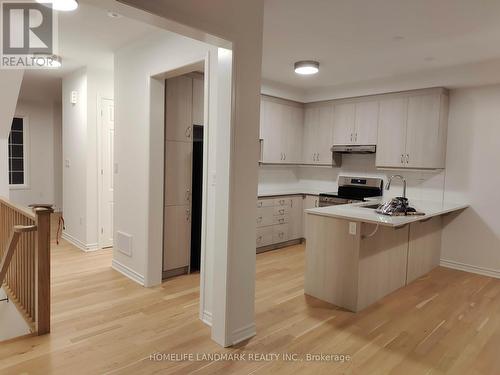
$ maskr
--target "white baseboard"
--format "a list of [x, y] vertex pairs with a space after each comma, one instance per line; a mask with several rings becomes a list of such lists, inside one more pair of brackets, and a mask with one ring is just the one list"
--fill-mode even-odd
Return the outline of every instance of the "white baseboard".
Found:
[[212, 313], [210, 312], [205, 310], [200, 314], [200, 318], [206, 325], [211, 327], [212, 325]]
[[114, 259], [112, 261], [112, 268], [118, 272], [119, 272], [133, 281], [141, 285], [142, 286], [146, 285], [145, 284], [144, 276], [140, 274], [128, 267], [124, 265], [118, 261]]
[[232, 338], [231, 342], [232, 341], [231, 345], [235, 345], [239, 343], [256, 335], [256, 327], [255, 323], [253, 323], [245, 327], [240, 328], [234, 331], [233, 332], [231, 336]]
[[500, 278], [500, 270], [491, 269], [489, 268], [476, 266], [450, 260], [442, 259], [440, 261], [440, 265], [444, 267], [463, 271], [478, 274], [495, 278]]
[[61, 238], [69, 242], [76, 247], [85, 252], [90, 252], [99, 250], [99, 245], [96, 243], [86, 244], [71, 235], [64, 231], [62, 232]]

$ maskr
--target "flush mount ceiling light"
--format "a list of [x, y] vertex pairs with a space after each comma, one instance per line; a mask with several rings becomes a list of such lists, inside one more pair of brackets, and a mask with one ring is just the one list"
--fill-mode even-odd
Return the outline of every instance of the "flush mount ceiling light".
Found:
[[39, 3], [49, 6], [51, 5], [54, 10], [61, 11], [73, 11], [77, 9], [79, 4], [77, 0], [35, 0]]
[[295, 73], [303, 75], [310, 75], [315, 74], [319, 72], [319, 62], [315, 61], [299, 61], [294, 64], [294, 67]]

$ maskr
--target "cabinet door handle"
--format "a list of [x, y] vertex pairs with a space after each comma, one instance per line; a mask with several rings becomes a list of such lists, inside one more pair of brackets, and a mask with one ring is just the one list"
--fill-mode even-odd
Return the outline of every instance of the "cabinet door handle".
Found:
[[359, 133], [355, 133], [355, 142], [357, 142], [358, 134]]
[[186, 209], [186, 220], [189, 221], [190, 219], [190, 209]]
[[262, 207], [263, 202], [258, 202], [257, 205], [258, 209], [260, 207]]
[[406, 164], [410, 163], [409, 162], [409, 154], [406, 154]]
[[190, 200], [190, 189], [187, 189], [186, 192], [185, 196], [185, 200], [189, 202]]
[[262, 221], [262, 216], [261, 216], [257, 218], [257, 222], [259, 225]]
[[404, 164], [404, 154], [401, 154], [401, 164]]
[[187, 138], [191, 138], [191, 128], [189, 125], [186, 129], [185, 134]]

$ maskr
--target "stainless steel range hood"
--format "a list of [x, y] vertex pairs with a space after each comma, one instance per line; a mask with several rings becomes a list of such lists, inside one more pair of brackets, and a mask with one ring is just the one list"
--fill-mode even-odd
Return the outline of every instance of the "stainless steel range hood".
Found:
[[331, 149], [332, 153], [341, 154], [372, 154], [376, 152], [376, 145], [344, 145], [340, 146], [333, 146]]

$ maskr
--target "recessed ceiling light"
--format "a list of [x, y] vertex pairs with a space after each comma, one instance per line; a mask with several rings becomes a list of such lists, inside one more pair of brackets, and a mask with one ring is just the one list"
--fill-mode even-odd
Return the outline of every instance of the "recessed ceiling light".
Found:
[[79, 5], [77, 0], [36, 0], [37, 2], [47, 6], [51, 6], [53, 10], [62, 11], [73, 11], [77, 9]]
[[319, 72], [319, 62], [315, 61], [299, 61], [294, 64], [295, 73], [303, 75], [310, 75], [315, 74]]

